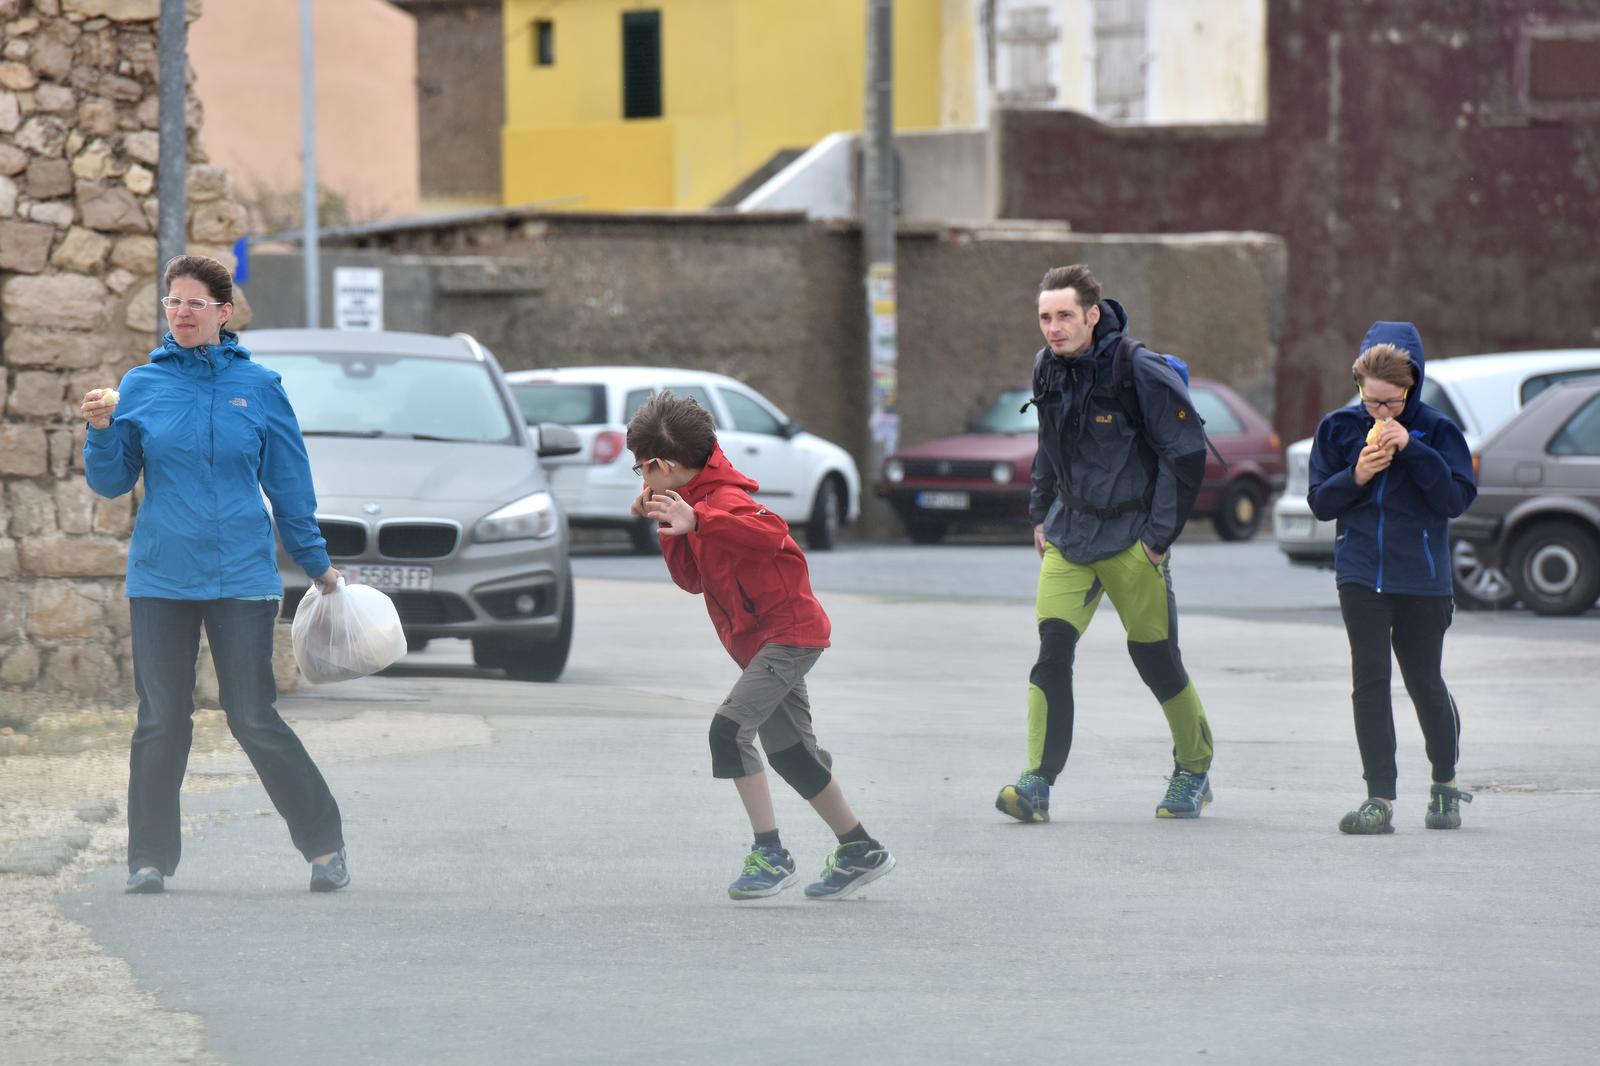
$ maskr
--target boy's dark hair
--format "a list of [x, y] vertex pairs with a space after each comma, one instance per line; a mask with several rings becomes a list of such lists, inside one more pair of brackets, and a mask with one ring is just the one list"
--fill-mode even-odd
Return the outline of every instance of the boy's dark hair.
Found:
[[188, 277], [200, 281], [207, 289], [212, 299], [224, 303], [232, 303], [233, 283], [231, 274], [223, 264], [212, 257], [200, 255], [178, 255], [169, 261], [164, 272], [164, 285], [169, 291], [172, 282], [177, 278]]
[[1080, 307], [1086, 310], [1099, 303], [1101, 296], [1101, 285], [1085, 264], [1074, 264], [1050, 269], [1041, 280], [1040, 293], [1071, 288], [1076, 291]]
[[637, 459], [668, 459], [688, 467], [704, 467], [717, 441], [713, 417], [693, 398], [675, 396], [670, 390], [664, 390], [651, 398], [630, 419], [626, 434], [626, 445]]

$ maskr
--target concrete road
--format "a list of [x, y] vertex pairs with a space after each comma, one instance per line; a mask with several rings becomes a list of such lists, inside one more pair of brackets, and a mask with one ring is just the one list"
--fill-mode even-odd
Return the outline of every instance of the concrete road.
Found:
[[[863, 1062], [1582, 1063], [1600, 1059], [1600, 911], [1591, 898], [1600, 868], [1599, 616], [1566, 621], [1461, 614], [1447, 644], [1447, 672], [1465, 719], [1461, 783], [1478, 794], [1459, 833], [1423, 830], [1427, 762], [1397, 685], [1402, 781], [1395, 836], [1343, 838], [1335, 823], [1364, 793], [1349, 717], [1347, 648], [1331, 601], [1248, 617], [1231, 604], [1189, 605], [1183, 647], [1217, 733], [1216, 802], [1200, 822], [1156, 821], [1170, 744], [1160, 712], [1130, 666], [1113, 611], [1102, 612], [1080, 648], [1078, 737], [1047, 826], [1018, 826], [991, 809], [995, 791], [1023, 769], [1023, 688], [1034, 650], [1028, 565], [959, 547], [869, 551], [865, 571], [914, 575], [918, 588], [825, 594], [836, 640], [811, 677], [819, 733], [863, 822], [895, 851], [901, 865], [857, 902], [812, 903], [793, 890], [773, 900], [736, 905], [724, 896], [750, 837], [730, 786], [709, 777], [705, 724], [735, 675], [697, 601], [659, 580], [580, 579], [578, 641], [559, 685], [511, 684], [473, 670], [463, 646], [435, 645], [387, 675], [285, 698], [283, 708], [306, 732], [373, 713], [392, 731], [422, 710], [460, 715], [462, 748], [324, 763], [345, 814], [354, 886], [330, 897], [306, 894], [304, 869], [259, 787], [188, 799], [195, 832], [165, 897], [123, 897], [117, 868], [62, 903], [169, 1008], [201, 1015], [213, 1049], [238, 1066], [313, 1060], [360, 1064]], [[783, 836], [808, 873], [819, 871], [832, 838], [797, 798], [777, 796]], [[1019, 573], [1022, 589], [975, 599], [928, 593], [970, 582], [990, 564]]]

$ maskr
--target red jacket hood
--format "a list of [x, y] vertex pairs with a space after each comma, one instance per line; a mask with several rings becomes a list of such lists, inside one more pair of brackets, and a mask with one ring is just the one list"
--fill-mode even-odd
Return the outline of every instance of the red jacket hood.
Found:
[[706, 499], [718, 488], [728, 486], [753, 494], [759, 489], [758, 483], [732, 466], [719, 444], [714, 444], [711, 454], [698, 474], [679, 490], [680, 494], [692, 505]]

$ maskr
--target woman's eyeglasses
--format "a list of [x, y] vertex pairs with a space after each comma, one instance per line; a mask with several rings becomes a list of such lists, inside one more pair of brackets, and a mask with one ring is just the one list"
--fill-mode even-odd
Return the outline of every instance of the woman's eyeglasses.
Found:
[[641, 476], [653, 466], [659, 465], [663, 470], [671, 470], [676, 466], [672, 460], [654, 458], [644, 460], [633, 465], [631, 469], [634, 475]]
[[196, 298], [184, 299], [168, 296], [160, 299], [162, 306], [170, 310], [179, 308], [181, 306], [196, 312], [202, 312], [211, 306], [221, 306], [224, 301], [205, 300]]

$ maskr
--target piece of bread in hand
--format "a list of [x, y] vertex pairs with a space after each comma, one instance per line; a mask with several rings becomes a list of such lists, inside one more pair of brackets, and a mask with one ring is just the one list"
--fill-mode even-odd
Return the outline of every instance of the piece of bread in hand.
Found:
[[[1390, 423], [1391, 419], [1383, 419], [1375, 422], [1374, 426], [1370, 429], [1366, 437], [1366, 444], [1369, 446], [1374, 446], [1385, 429]], [[1396, 450], [1395, 446], [1391, 446], [1387, 449], [1392, 456]]]
[[113, 405], [120, 401], [120, 393], [115, 389], [110, 387], [95, 390], [92, 398], [102, 403]]

